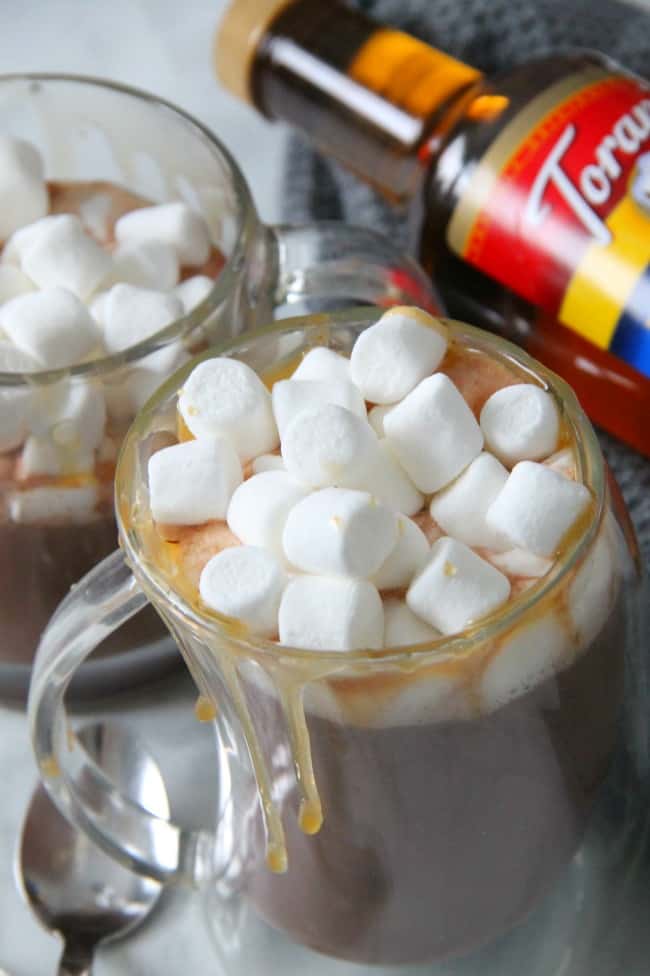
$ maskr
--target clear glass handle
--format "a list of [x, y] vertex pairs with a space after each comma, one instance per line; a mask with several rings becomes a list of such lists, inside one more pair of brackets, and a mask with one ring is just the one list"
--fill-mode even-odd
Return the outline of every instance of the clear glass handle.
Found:
[[347, 225], [337, 221], [322, 221], [302, 226], [281, 225], [270, 228], [276, 263], [276, 284], [275, 303], [282, 315], [295, 315], [334, 310], [356, 304], [387, 306], [403, 304], [415, 304], [433, 313], [441, 313], [442, 307], [429, 278], [416, 262], [404, 254], [385, 236], [366, 228]]
[[29, 696], [28, 709], [32, 740], [41, 775], [50, 795], [65, 816], [111, 856], [127, 867], [162, 881], [181, 880], [196, 882], [215, 873], [214, 855], [215, 837], [207, 831], [189, 831], [154, 815], [119, 792], [87, 754], [70, 730], [64, 702], [65, 691], [76, 670], [100, 642], [124, 622], [145, 606], [147, 599], [129, 569], [121, 551], [117, 551], [102, 562], [77, 585], [60, 605], [45, 631], [35, 660]]

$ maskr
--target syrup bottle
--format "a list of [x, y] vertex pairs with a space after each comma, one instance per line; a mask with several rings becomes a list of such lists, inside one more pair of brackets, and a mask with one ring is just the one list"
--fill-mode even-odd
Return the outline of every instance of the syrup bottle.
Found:
[[492, 78], [401, 31], [380, 24], [334, 0], [232, 0], [217, 35], [217, 70], [222, 83], [272, 120], [285, 120], [302, 129], [322, 152], [333, 156], [391, 200], [408, 206], [412, 249], [435, 280], [452, 316], [481, 325], [517, 342], [572, 384], [591, 419], [650, 457], [650, 86], [594, 51], [543, 58]]

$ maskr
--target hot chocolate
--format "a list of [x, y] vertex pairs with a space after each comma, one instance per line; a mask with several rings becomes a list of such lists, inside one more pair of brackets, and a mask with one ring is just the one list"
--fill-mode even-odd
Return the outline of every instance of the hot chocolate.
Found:
[[[177, 434], [146, 445], [140, 461], [148, 467], [148, 492], [142, 501], [154, 520], [139, 531], [163, 580], [201, 615], [216, 616], [229, 637], [205, 648], [180, 632], [180, 643], [201, 685], [201, 717], [211, 717], [226, 695], [241, 726], [255, 776], [238, 812], [232, 871], [263, 918], [301, 943], [346, 960], [384, 964], [436, 960], [469, 952], [500, 936], [527, 915], [566, 867], [580, 843], [591, 807], [610, 765], [622, 697], [625, 620], [620, 529], [607, 508], [599, 511], [573, 428], [540, 380], [515, 362], [447, 338], [445, 324], [399, 308], [361, 335], [350, 360], [318, 347], [265, 379], [271, 398], [251, 371], [232, 360], [206, 360], [185, 379], [179, 396]], [[564, 565], [578, 538], [590, 540], [570, 566]]]
[[[0, 372], [25, 374], [27, 386], [0, 385], [0, 568], [1, 616], [0, 693], [26, 692], [26, 682], [11, 678], [3, 689], [2, 664], [20, 667], [31, 663], [42, 630], [59, 602], [82, 576], [113, 551], [117, 537], [111, 490], [119, 444], [137, 408], [188, 353], [179, 342], [132, 365], [92, 378], [62, 374], [57, 382], [44, 382], [42, 370], [72, 367], [122, 350], [180, 317], [208, 294], [224, 260], [209, 244], [204, 253], [181, 255], [177, 241], [197, 238], [180, 223], [196, 220], [199, 238], [208, 236], [198, 215], [188, 217], [184, 203], [159, 207], [117, 185], [105, 182], [45, 182], [34, 147], [5, 137], [0, 146], [20, 176], [16, 210], [0, 255]], [[126, 650], [165, 636], [156, 613], [148, 609], [102, 645], [100, 655]], [[138, 214], [144, 229], [127, 224]], [[122, 319], [126, 322], [124, 338], [118, 337]]]

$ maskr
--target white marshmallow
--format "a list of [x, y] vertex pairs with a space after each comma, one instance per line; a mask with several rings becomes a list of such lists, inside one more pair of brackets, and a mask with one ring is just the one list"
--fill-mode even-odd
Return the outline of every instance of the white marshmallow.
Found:
[[186, 279], [179, 284], [174, 289], [174, 293], [180, 300], [183, 306], [184, 312], [187, 314], [203, 301], [211, 291], [215, 284], [215, 280], [205, 275], [197, 275]]
[[286, 429], [291, 422], [301, 411], [329, 404], [334, 404], [345, 408], [365, 420], [367, 415], [364, 401], [356, 387], [348, 381], [336, 380], [332, 381], [298, 380], [289, 379], [276, 382], [272, 390], [272, 403], [275, 420], [281, 440]]
[[49, 208], [49, 194], [44, 178], [43, 163], [39, 152], [33, 145], [23, 140], [2, 136], [0, 140], [0, 239], [6, 240], [15, 230], [46, 215]]
[[254, 633], [266, 637], [275, 637], [278, 629], [278, 610], [287, 579], [283, 568], [274, 556], [265, 549], [252, 546], [236, 546], [223, 550], [208, 561], [201, 574], [199, 588], [202, 601], [208, 608], [226, 616], [240, 620]]
[[382, 601], [374, 585], [365, 580], [315, 576], [305, 576], [292, 579], [285, 589], [279, 609], [279, 636], [282, 644], [308, 650], [325, 651], [346, 651], [366, 649], [379, 649], [383, 646], [384, 624]]
[[290, 511], [306, 494], [306, 489], [301, 486], [284, 471], [268, 471], [247, 479], [234, 492], [227, 511], [227, 520], [229, 528], [244, 544], [263, 547], [270, 550], [277, 556], [284, 558], [282, 537], [287, 517]]
[[515, 465], [505, 485], [488, 510], [486, 517], [488, 525], [508, 538], [513, 546], [530, 550], [537, 555], [548, 557], [554, 556], [563, 538], [579, 516], [585, 511], [591, 500], [590, 491], [583, 485], [569, 480], [562, 475], [546, 466], [535, 462], [524, 461]]
[[377, 572], [373, 575], [372, 580], [379, 590], [387, 590], [407, 587], [415, 575], [423, 566], [427, 560], [430, 552], [430, 546], [425, 535], [416, 523], [402, 514], [397, 514], [397, 542]]
[[251, 469], [254, 476], [269, 471], [286, 471], [285, 465], [281, 455], [271, 454], [262, 454], [252, 460]]
[[538, 556], [524, 549], [515, 548], [501, 552], [490, 552], [485, 556], [492, 565], [511, 578], [537, 579], [543, 577], [552, 568], [553, 560]]
[[88, 306], [91, 315], [95, 321], [103, 331], [106, 321], [107, 304], [109, 293], [108, 291], [102, 291], [95, 296], [91, 301]]
[[246, 364], [234, 359], [219, 357], [202, 362], [192, 372], [185, 382], [178, 399], [178, 407], [188, 429], [198, 438], [212, 434], [221, 434], [231, 439], [242, 461], [273, 450], [278, 444], [278, 435], [272, 412], [270, 393], [255, 372]]
[[103, 289], [107, 289], [118, 283], [124, 283], [160, 291], [168, 291], [175, 288], [179, 279], [179, 266], [177, 254], [171, 245], [158, 241], [147, 241], [147, 242], [119, 245], [113, 253], [111, 270], [99, 286]]
[[70, 215], [60, 214], [55, 214], [42, 217], [16, 230], [6, 242], [3, 248], [1, 257], [2, 263], [20, 267], [28, 251], [48, 228], [54, 227], [62, 221], [65, 223]]
[[107, 410], [110, 417], [117, 422], [130, 421], [147, 402], [159, 388], [169, 372], [173, 371], [185, 361], [188, 355], [181, 342], [174, 342], [165, 348], [167, 371], [156, 368], [156, 354], [144, 358], [143, 362], [149, 363], [154, 360], [154, 368], [143, 367], [129, 367], [118, 375], [105, 381], [104, 388]]
[[485, 403], [480, 413], [480, 423], [487, 446], [503, 463], [511, 466], [520, 460], [539, 460], [549, 455], [556, 449], [559, 432], [559, 414], [554, 399], [550, 394], [534, 384], [521, 383], [502, 388], [491, 395]]
[[507, 481], [508, 471], [497, 459], [487, 452], [483, 452], [447, 487], [432, 498], [430, 506], [430, 515], [446, 533], [470, 546], [486, 547], [495, 550], [512, 548], [506, 538], [487, 525], [486, 512]]
[[9, 499], [9, 514], [12, 521], [22, 523], [35, 523], [57, 521], [80, 524], [87, 521], [95, 509], [98, 499], [97, 487], [91, 485], [80, 487], [40, 487], [13, 493]]
[[106, 420], [106, 406], [102, 387], [99, 381], [76, 379], [69, 379], [34, 391], [28, 420], [30, 431], [38, 437], [47, 437], [58, 447], [65, 451], [70, 464], [74, 455], [86, 456], [98, 447], [103, 437]]
[[44, 222], [40, 231], [27, 248], [22, 259], [22, 271], [41, 288], [64, 288], [84, 301], [93, 293], [110, 271], [112, 262], [111, 256], [86, 233], [79, 219], [71, 215], [62, 215], [55, 220]]
[[172, 246], [175, 250], [181, 265], [202, 265], [210, 255], [211, 244], [208, 226], [201, 215], [182, 202], [173, 202], [134, 210], [120, 217], [116, 222], [114, 231], [117, 243], [143, 243], [151, 241], [163, 242]]
[[550, 612], [541, 618], [522, 625], [507, 639], [490, 660], [482, 675], [479, 687], [483, 711], [492, 711], [533, 689], [570, 663], [568, 636], [556, 615]]
[[60, 288], [50, 288], [42, 291], [21, 295], [11, 300], [0, 308], [0, 326], [17, 347], [38, 361], [42, 368], [54, 369], [73, 365], [91, 358], [100, 346], [101, 340], [99, 329], [86, 308], [72, 293]]
[[[126, 284], [117, 284], [109, 291], [100, 313], [104, 315], [103, 328], [104, 342], [109, 353], [118, 353], [142, 341], [147, 340], [182, 316], [183, 310], [179, 299], [173, 295]], [[171, 341], [142, 360], [148, 367], [167, 375], [179, 364], [180, 349], [178, 341]]]
[[283, 546], [286, 557], [298, 569], [309, 573], [366, 578], [377, 572], [397, 543], [397, 519], [394, 513], [378, 503], [369, 493], [337, 488], [326, 488], [309, 495], [295, 505], [288, 514], [283, 535]]
[[432, 642], [440, 638], [440, 632], [430, 626], [413, 613], [404, 601], [399, 599], [384, 600], [384, 644], [386, 648], [406, 646]]
[[350, 381], [350, 364], [349, 359], [326, 347], [315, 347], [308, 352], [294, 371], [291, 378], [295, 380], [315, 380], [328, 382], [340, 380]]
[[100, 192], [81, 200], [79, 206], [79, 217], [85, 230], [103, 244], [107, 244], [110, 236], [110, 220], [113, 207], [113, 198], [109, 192]]
[[567, 447], [553, 454], [544, 460], [544, 464], [566, 477], [572, 480], [577, 480], [577, 468], [576, 459], [573, 450]]
[[383, 438], [378, 443], [379, 450], [373, 460], [366, 476], [359, 479], [359, 487], [369, 491], [386, 506], [410, 516], [421, 510], [424, 502], [424, 497], [417, 489], [404, 470], [395, 456], [387, 440]]
[[58, 446], [48, 438], [31, 435], [26, 440], [18, 463], [18, 478], [23, 481], [35, 476], [52, 476], [69, 475], [92, 472], [94, 465], [94, 456], [92, 451], [68, 451]]
[[445, 354], [448, 342], [448, 333], [445, 325], [418, 309], [399, 307], [388, 311], [373, 325], [360, 334], [352, 350], [350, 361], [350, 371], [352, 380], [359, 388], [365, 399], [377, 404], [393, 404], [402, 399], [416, 387], [418, 383], [437, 369]]
[[[32, 388], [23, 385], [14, 387], [3, 387], [0, 391], [0, 452], [13, 450], [23, 442], [28, 434], [28, 423], [34, 394]], [[41, 367], [32, 357], [18, 349], [9, 342], [0, 340], [0, 372], [21, 373], [38, 371]]]
[[282, 455], [288, 472], [298, 480], [312, 487], [335, 485], [352, 488], [365, 485], [377, 460], [379, 450], [376, 436], [366, 421], [344, 408], [337, 405], [330, 404], [301, 411], [286, 428], [282, 441]]
[[384, 417], [384, 427], [389, 444], [417, 488], [426, 493], [437, 491], [454, 479], [481, 451], [483, 444], [482, 432], [469, 407], [452, 381], [445, 374], [436, 374], [425, 379]]
[[[396, 693], [378, 707], [378, 703], [373, 702], [372, 714], [368, 724], [379, 728], [408, 727], [452, 720], [459, 721], [473, 717], [474, 713], [471, 699], [458, 678], [447, 675], [443, 672], [423, 674], [415, 672], [411, 681], [397, 689]], [[436, 638], [428, 637], [427, 642]], [[417, 643], [414, 639], [408, 643]]]
[[569, 609], [580, 647], [584, 648], [596, 638], [609, 617], [617, 591], [617, 580], [614, 557], [606, 532], [602, 529], [576, 574], [569, 591]]
[[34, 286], [30, 279], [18, 268], [9, 264], [4, 265], [0, 265], [0, 305], [19, 295], [28, 293], [34, 290]]
[[393, 404], [389, 405], [375, 405], [368, 413], [368, 421], [379, 438], [383, 438], [385, 435], [384, 424], [384, 419], [387, 414], [392, 408]]
[[504, 604], [510, 595], [510, 584], [507, 578], [463, 543], [448, 537], [443, 537], [433, 544], [429, 561], [412, 582], [406, 596], [406, 602], [414, 613], [446, 635], [458, 633]]
[[150, 508], [153, 519], [157, 522], [180, 525], [192, 525], [215, 519], [225, 519], [229, 504], [234, 491], [241, 484], [242, 476], [241, 464], [231, 443], [223, 437], [213, 436], [176, 444], [162, 449], [152, 455], [148, 463]]

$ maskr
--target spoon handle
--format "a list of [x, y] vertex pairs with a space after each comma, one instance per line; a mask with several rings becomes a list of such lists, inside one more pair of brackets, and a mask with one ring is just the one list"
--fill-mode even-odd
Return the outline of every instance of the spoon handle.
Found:
[[82, 947], [77, 944], [65, 943], [62, 955], [59, 965], [57, 976], [90, 976], [94, 952], [92, 948]]

